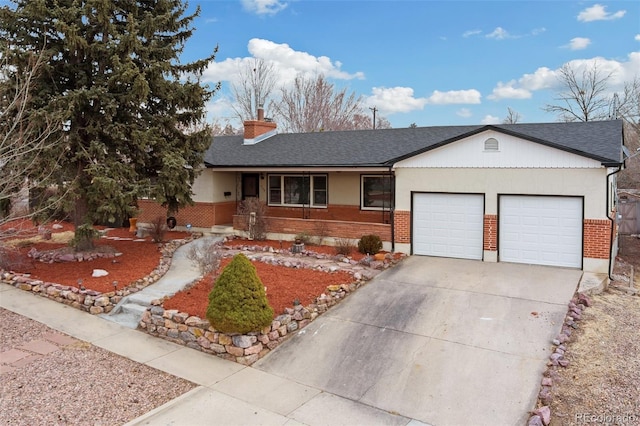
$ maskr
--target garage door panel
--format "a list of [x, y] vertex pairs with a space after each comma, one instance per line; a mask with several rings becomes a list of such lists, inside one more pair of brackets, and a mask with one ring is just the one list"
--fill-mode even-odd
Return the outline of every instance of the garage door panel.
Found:
[[500, 196], [499, 239], [499, 255], [501, 261], [557, 266], [582, 267], [582, 199], [577, 197], [523, 196]]
[[482, 259], [483, 241], [484, 196], [476, 194], [437, 194], [421, 193], [414, 194], [413, 211], [413, 233], [412, 238], [413, 250], [414, 254], [423, 255], [475, 259]]

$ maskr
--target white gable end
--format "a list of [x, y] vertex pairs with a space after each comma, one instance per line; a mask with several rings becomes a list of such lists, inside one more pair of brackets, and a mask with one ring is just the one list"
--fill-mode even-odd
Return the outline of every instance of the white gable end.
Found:
[[598, 168], [602, 167], [600, 162], [592, 159], [491, 130], [460, 140], [401, 161], [395, 164], [393, 168]]

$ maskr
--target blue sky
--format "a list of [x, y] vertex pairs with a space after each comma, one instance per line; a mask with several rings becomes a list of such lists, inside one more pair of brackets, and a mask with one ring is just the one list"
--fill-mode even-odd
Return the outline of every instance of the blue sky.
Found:
[[551, 101], [558, 88], [557, 70], [568, 62], [581, 67], [596, 61], [603, 72], [612, 72], [611, 89], [616, 90], [640, 72], [640, 1], [587, 2], [575, 1], [403, 1], [245, 0], [190, 0], [190, 9], [201, 6], [201, 15], [195, 22], [196, 31], [185, 47], [183, 60], [190, 60], [206, 56], [217, 43], [220, 52], [205, 74], [205, 81], [222, 82], [222, 87], [209, 106], [209, 119], [224, 122], [232, 118], [230, 84], [237, 76], [239, 66], [254, 58], [272, 61], [278, 70], [281, 84], [287, 84], [299, 73], [322, 73], [335, 85], [362, 96], [366, 108], [374, 107], [396, 127], [467, 124], [496, 123], [506, 118], [508, 106], [520, 114], [522, 122], [555, 122], [557, 117], [541, 109]]

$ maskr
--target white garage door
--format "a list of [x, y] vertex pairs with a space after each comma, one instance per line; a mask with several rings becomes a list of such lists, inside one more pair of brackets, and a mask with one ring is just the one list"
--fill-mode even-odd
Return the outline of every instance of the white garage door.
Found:
[[483, 230], [484, 196], [476, 194], [453, 194], [419, 193], [414, 195], [413, 204], [413, 253], [419, 255], [473, 259], [482, 259], [483, 249]]
[[499, 255], [500, 261], [556, 266], [577, 267], [582, 267], [582, 218], [583, 214], [582, 199], [574, 197], [516, 196], [500, 196], [499, 225]]

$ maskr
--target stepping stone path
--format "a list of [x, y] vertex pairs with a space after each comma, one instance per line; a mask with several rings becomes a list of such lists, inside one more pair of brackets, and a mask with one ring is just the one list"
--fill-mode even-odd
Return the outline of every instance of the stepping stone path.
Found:
[[0, 353], [0, 375], [13, 371], [23, 366], [36, 361], [41, 360], [46, 356], [60, 350], [64, 347], [76, 344], [78, 340], [63, 334], [48, 333], [43, 336], [44, 339], [36, 339], [26, 343], [17, 346], [9, 350]]

